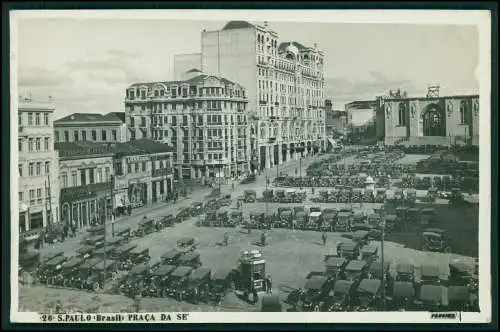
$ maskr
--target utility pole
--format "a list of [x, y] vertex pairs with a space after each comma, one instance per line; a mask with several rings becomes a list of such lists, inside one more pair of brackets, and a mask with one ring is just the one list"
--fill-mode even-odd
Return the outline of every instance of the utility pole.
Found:
[[50, 173], [48, 176], [48, 185], [47, 190], [48, 188], [49, 204], [50, 212], [49, 217], [50, 215], [49, 220], [51, 224], [52, 222], [52, 207], [51, 192], [50, 177]]
[[381, 248], [381, 267], [382, 275], [381, 273], [382, 283], [382, 298], [383, 304], [382, 309], [385, 310], [386, 306], [386, 293], [385, 289], [386, 287], [386, 283], [385, 278], [386, 280], [384, 264], [385, 263], [384, 258], [385, 235], [385, 226], [386, 228], [385, 221], [385, 213], [384, 209], [385, 205], [385, 199], [383, 205], [380, 211], [381, 221], [382, 227]]
[[111, 175], [110, 180], [110, 189], [111, 207], [111, 225], [112, 237], [114, 237], [114, 223], [115, 219], [114, 212], [114, 175]]
[[103, 274], [102, 278], [103, 284], [103, 289], [105, 289], [106, 279], [106, 270], [107, 272], [106, 265], [106, 261], [107, 255], [106, 250], [107, 250], [106, 246], [107, 238], [106, 234], [107, 232], [106, 214], [107, 204], [106, 199], [106, 195], [104, 195], [103, 202], [103, 207], [102, 214], [101, 218], [103, 219], [104, 236], [103, 241]]

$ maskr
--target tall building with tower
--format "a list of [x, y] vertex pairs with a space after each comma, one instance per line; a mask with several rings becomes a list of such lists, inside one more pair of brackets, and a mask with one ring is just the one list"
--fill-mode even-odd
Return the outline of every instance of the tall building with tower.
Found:
[[325, 149], [326, 145], [324, 98], [324, 54], [316, 45], [306, 46], [294, 41], [280, 42], [278, 34], [269, 27], [267, 23], [262, 26], [243, 21], [230, 21], [221, 30], [211, 31], [203, 31], [201, 35], [201, 56], [187, 55], [177, 55], [175, 63], [181, 65], [190, 60], [197, 61], [201, 58], [201, 71], [222, 76], [237, 82], [246, 88], [248, 99], [248, 109], [251, 116], [250, 127], [252, 162], [252, 170], [267, 168], [291, 159], [296, 159], [302, 154], [306, 154]]
[[58, 155], [54, 148], [53, 114], [55, 107], [50, 97], [47, 101], [33, 100], [29, 97], [21, 97], [18, 104], [18, 173], [19, 189], [18, 193], [19, 207], [19, 224], [21, 236], [29, 236], [40, 231], [45, 227], [60, 220], [59, 211], [58, 160]]
[[464, 95], [440, 96], [439, 85], [429, 85], [426, 96], [418, 97], [410, 97], [400, 91], [392, 91], [386, 96], [378, 98], [377, 121], [377, 136], [384, 141], [386, 145], [396, 145], [400, 144], [411, 145], [439, 145], [443, 146], [456, 145], [466, 145], [479, 146], [479, 95]]

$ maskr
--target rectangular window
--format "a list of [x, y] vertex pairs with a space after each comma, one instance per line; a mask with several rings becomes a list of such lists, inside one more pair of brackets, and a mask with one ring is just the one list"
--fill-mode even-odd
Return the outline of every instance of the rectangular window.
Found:
[[23, 166], [22, 164], [18, 164], [19, 176], [22, 177], [23, 175]]
[[91, 133], [91, 137], [92, 141], [97, 141], [97, 135], [96, 130], [92, 130]]
[[40, 125], [40, 113], [35, 113], [35, 125]]
[[21, 139], [18, 139], [18, 151], [22, 151], [23, 149], [23, 143]]
[[57, 130], [55, 133], [55, 142], [59, 142], [59, 133]]
[[95, 183], [94, 180], [95, 180], [94, 177], [94, 173], [95, 169], [94, 168], [90, 168], [92, 169], [89, 169], [89, 184], [93, 184]]
[[64, 134], [65, 142], [69, 142], [69, 131], [64, 131]]
[[146, 172], [146, 162], [142, 162], [142, 172]]
[[45, 151], [49, 151], [49, 138], [47, 137], [45, 138], [44, 139], [44, 147]]
[[50, 162], [46, 161], [45, 164], [45, 173], [46, 175], [50, 174]]
[[42, 190], [43, 189], [40, 188], [36, 189], [37, 199], [38, 203], [41, 203], [42, 201]]
[[29, 112], [28, 115], [28, 125], [33, 125], [33, 113]]
[[44, 113], [44, 125], [49, 125], [49, 115], [48, 113]]
[[144, 127], [146, 126], [146, 118], [145, 117], [141, 117], [141, 126]]
[[35, 163], [31, 162], [29, 164], [29, 176], [33, 176], [34, 174], [34, 164]]
[[80, 172], [81, 182], [80, 186], [81, 184], [82, 186], [87, 184], [86, 173], [86, 169], [82, 169]]
[[23, 193], [24, 192], [19, 192], [19, 202], [22, 202], [24, 200]]
[[86, 141], [87, 137], [86, 136], [86, 131], [82, 131], [81, 133], [82, 139], [82, 141]]
[[28, 141], [28, 151], [30, 151], [30, 152], [34, 150], [34, 140], [33, 138], [29, 138]]
[[[110, 177], [110, 167], [106, 167], [105, 170], [105, 181], [107, 182], [111, 180]], [[121, 168], [121, 163], [120, 166]]]
[[103, 169], [99, 168], [97, 170], [97, 183], [99, 183], [103, 182], [102, 174], [102, 170]]
[[132, 173], [132, 166], [130, 162], [128, 165], [127, 163], [127, 171], [128, 173]]
[[30, 189], [29, 192], [30, 204], [35, 204], [35, 191], [34, 189]]
[[139, 171], [139, 163], [137, 163], [133, 164], [135, 165], [135, 173], [138, 173]]
[[102, 130], [101, 137], [102, 141], [106, 141], [107, 140], [106, 135], [106, 131], [104, 130]]
[[62, 172], [62, 182], [63, 188], [69, 187], [68, 186], [68, 175], [65, 171], [63, 174]]
[[135, 118], [133, 117], [131, 117], [130, 120], [131, 127], [135, 127]]
[[40, 151], [41, 149], [41, 138], [36, 138], [36, 151]]
[[117, 140], [117, 132], [116, 130], [112, 130], [112, 140], [116, 142]]
[[78, 131], [74, 131], [74, 140], [76, 143], [79, 139], [79, 135]]
[[78, 176], [76, 171], [73, 171], [72, 174], [72, 186], [78, 186], [78, 178], [77, 178]]
[[39, 176], [41, 175], [41, 162], [37, 162], [36, 165], [36, 175]]

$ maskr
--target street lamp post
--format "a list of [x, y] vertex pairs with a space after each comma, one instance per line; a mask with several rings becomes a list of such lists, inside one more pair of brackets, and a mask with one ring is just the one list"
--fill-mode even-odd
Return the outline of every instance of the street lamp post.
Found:
[[382, 226], [381, 247], [381, 268], [382, 272], [381, 276], [382, 280], [382, 300], [383, 310], [385, 310], [386, 304], [386, 296], [385, 291], [386, 283], [385, 278], [384, 257], [385, 235], [385, 228], [386, 226], [384, 206], [385, 206], [385, 201], [384, 199], [384, 203], [380, 211], [381, 220]]

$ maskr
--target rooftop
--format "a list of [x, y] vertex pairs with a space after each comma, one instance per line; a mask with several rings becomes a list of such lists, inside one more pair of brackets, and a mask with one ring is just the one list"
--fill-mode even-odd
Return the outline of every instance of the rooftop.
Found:
[[223, 30], [238, 29], [251, 28], [255, 27], [254, 25], [246, 21], [231, 21], [227, 23], [222, 29]]
[[[227, 85], [232, 84], [237, 84], [237, 83], [227, 79], [223, 77], [219, 77], [212, 75], [205, 74], [201, 74], [186, 80], [169, 81], [147, 82], [139, 82], [132, 84], [129, 88], [144, 86], [150, 87], [157, 84], [162, 84], [168, 86], [176, 85], [187, 84], [194, 86], [199, 84], [210, 77], [221, 81], [222, 83]], [[195, 72], [200, 70], [192, 69], [188, 72]]]
[[303, 45], [297, 42], [293, 41], [291, 42], [283, 42], [279, 44], [278, 49], [279, 52], [285, 51], [285, 50], [289, 45], [293, 45], [298, 48], [299, 51], [310, 49], [310, 48]]
[[61, 160], [73, 158], [77, 157], [84, 158], [102, 156], [111, 156], [112, 153], [107, 145], [97, 143], [87, 142], [59, 142], [54, 144], [55, 150], [59, 151], [59, 156]]
[[125, 123], [125, 112], [111, 112], [104, 115], [97, 113], [74, 113], [54, 121], [54, 125], [65, 123], [79, 123], [84, 122], [88, 123], [105, 122], [118, 122]]
[[121, 156], [147, 154], [163, 153], [170, 152], [174, 152], [176, 149], [166, 144], [159, 143], [148, 139], [141, 139], [127, 142], [119, 143], [113, 146], [112, 150], [114, 154]]

